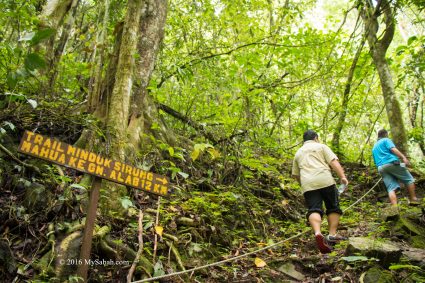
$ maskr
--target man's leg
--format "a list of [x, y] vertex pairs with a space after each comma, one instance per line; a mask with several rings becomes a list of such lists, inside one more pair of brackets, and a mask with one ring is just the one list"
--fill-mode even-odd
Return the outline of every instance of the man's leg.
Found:
[[393, 191], [388, 192], [388, 195], [391, 205], [395, 206], [397, 205], [397, 201], [396, 190], [391, 190]]
[[406, 184], [409, 195], [409, 200], [412, 202], [416, 202], [418, 200], [415, 192], [415, 184], [413, 183], [411, 183], [407, 185]]
[[332, 249], [328, 244], [326, 241], [325, 237], [321, 234], [321, 226], [322, 218], [320, 214], [321, 213], [314, 212], [309, 215], [308, 219], [311, 226], [314, 232], [317, 245], [321, 253], [326, 254], [324, 253], [329, 253], [333, 250]]
[[322, 207], [322, 200], [320, 192], [317, 190], [304, 193], [305, 200], [309, 211], [308, 210], [307, 217], [308, 221], [314, 232], [317, 245], [321, 253], [330, 253], [332, 250], [330, 246], [326, 242], [325, 237], [321, 234], [322, 212], [323, 214]]
[[331, 213], [329, 214], [328, 215], [329, 234], [331, 235], [336, 235], [338, 226], [339, 224], [340, 214], [338, 213]]
[[308, 218], [310, 224], [313, 230], [315, 235], [320, 234], [321, 232], [321, 228], [322, 218], [320, 214], [316, 212], [314, 212], [310, 214]]

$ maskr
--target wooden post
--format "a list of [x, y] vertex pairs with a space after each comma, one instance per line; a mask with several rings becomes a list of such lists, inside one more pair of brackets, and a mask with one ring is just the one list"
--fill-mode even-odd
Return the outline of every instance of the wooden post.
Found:
[[80, 259], [78, 262], [77, 275], [83, 279], [83, 282], [87, 282], [87, 276], [90, 260], [90, 255], [92, 244], [93, 233], [96, 216], [97, 209], [99, 197], [101, 184], [102, 179], [96, 176], [93, 181], [89, 202], [88, 209], [82, 242], [80, 253]]

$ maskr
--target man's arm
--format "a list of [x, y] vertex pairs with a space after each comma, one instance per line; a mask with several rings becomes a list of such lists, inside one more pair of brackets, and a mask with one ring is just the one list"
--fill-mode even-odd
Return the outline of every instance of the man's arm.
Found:
[[393, 147], [389, 150], [391, 150], [391, 152], [395, 154], [400, 160], [407, 165], [410, 165], [410, 161], [406, 158], [406, 156], [401, 153], [396, 147]]
[[335, 171], [343, 184], [348, 185], [348, 180], [345, 175], [344, 170], [340, 164], [338, 160], [339, 159], [333, 159], [330, 163], [331, 168]]
[[292, 175], [292, 178], [296, 179], [299, 184], [301, 184], [300, 180], [300, 176], [298, 175]]

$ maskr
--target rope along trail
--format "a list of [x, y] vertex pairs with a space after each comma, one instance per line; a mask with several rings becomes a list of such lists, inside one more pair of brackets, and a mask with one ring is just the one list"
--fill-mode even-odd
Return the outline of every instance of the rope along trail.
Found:
[[[224, 263], [229, 262], [258, 253], [265, 250], [270, 249], [289, 241], [299, 237], [312, 229], [308, 226], [307, 228], [295, 235], [265, 247], [237, 256], [216, 262], [197, 267], [190, 269], [172, 273], [159, 276], [155, 277], [147, 278], [142, 280], [136, 281], [131, 282], [136, 283], [148, 282], [157, 280], [169, 277], [176, 276], [184, 274], [189, 273], [202, 269], [215, 266], [220, 265]], [[342, 211], [344, 212], [348, 210], [354, 206], [367, 196], [371, 192], [372, 192], [382, 179], [381, 177], [375, 184], [374, 186], [355, 202]], [[328, 222], [325, 219], [323, 222], [324, 223]]]

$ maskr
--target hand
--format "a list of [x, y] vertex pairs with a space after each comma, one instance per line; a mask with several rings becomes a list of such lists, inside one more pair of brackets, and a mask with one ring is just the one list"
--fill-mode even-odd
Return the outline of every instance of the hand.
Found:
[[341, 183], [347, 185], [349, 184], [348, 180], [345, 176], [344, 178], [341, 178]]
[[410, 165], [410, 161], [405, 157], [402, 158], [404, 164], [405, 162], [405, 164], [407, 165], [405, 166]]

